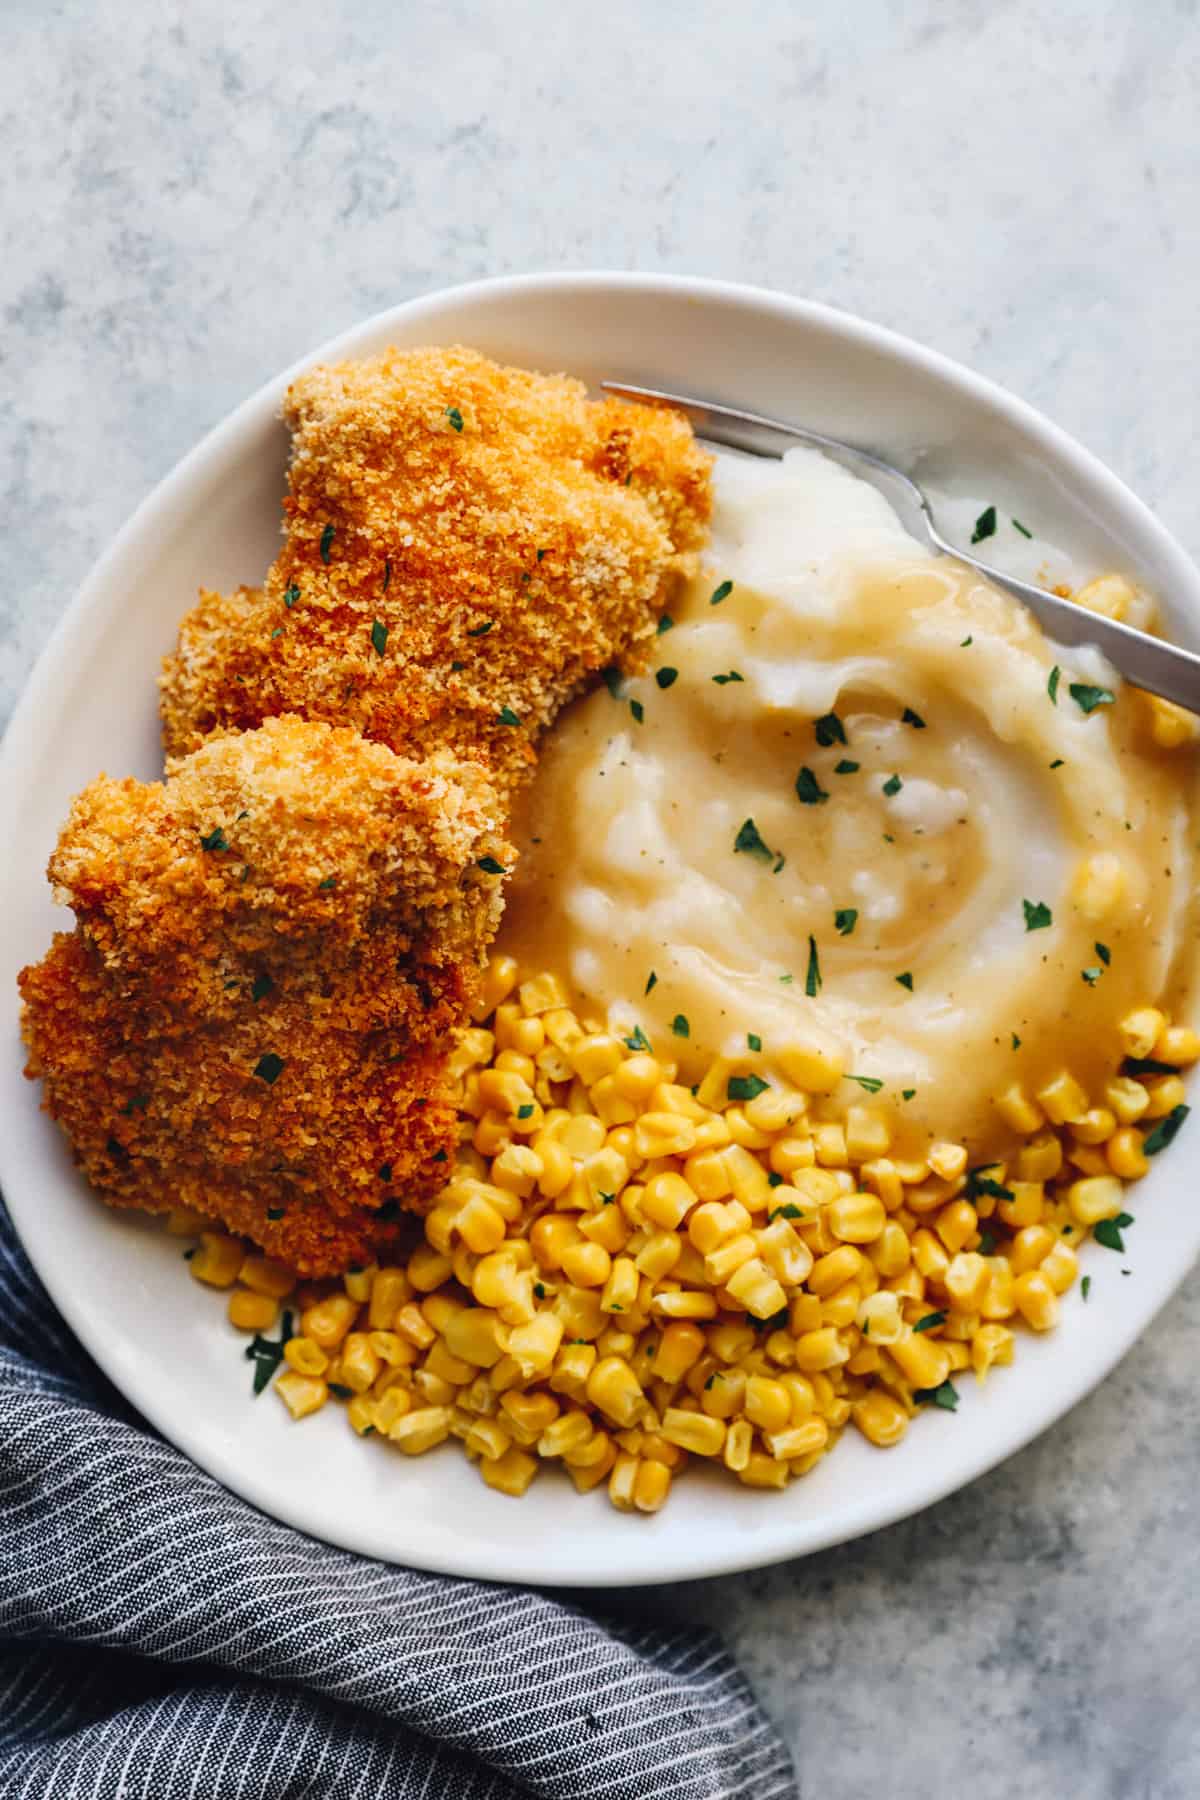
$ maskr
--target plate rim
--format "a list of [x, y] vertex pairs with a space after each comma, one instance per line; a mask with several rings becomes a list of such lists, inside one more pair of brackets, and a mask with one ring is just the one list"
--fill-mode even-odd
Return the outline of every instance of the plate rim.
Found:
[[[685, 295], [760, 311], [765, 308], [787, 322], [817, 326], [862, 347], [882, 347], [907, 364], [950, 384], [1041, 442], [1053, 459], [1076, 470], [1114, 518], [1154, 540], [1167, 578], [1177, 584], [1186, 619], [1200, 628], [1200, 570], [1149, 507], [1099, 458], [1043, 413], [990, 378], [898, 332], [827, 304], [756, 285], [704, 277], [599, 270], [527, 272], [459, 283], [410, 298], [359, 321], [298, 358], [252, 393], [207, 432], [146, 495], [92, 566], [48, 638], [24, 684], [0, 747], [0, 822], [7, 809], [7, 793], [37, 743], [36, 721], [97, 594], [133, 544], [170, 516], [199, 473], [273, 419], [287, 384], [312, 363], [353, 354], [357, 343], [438, 313], [450, 298], [504, 299], [530, 293], [558, 299], [589, 291]], [[1191, 1255], [1142, 1286], [1143, 1307], [1077, 1369], [1060, 1368], [1051, 1399], [1008, 1428], [965, 1473], [953, 1466], [915, 1501], [890, 1502], [873, 1490], [817, 1520], [781, 1517], [770, 1528], [741, 1540], [731, 1531], [722, 1552], [663, 1542], [657, 1521], [631, 1521], [631, 1562], [611, 1572], [582, 1557], [545, 1573], [529, 1562], [515, 1569], [501, 1542], [494, 1548], [483, 1536], [466, 1542], [453, 1562], [416, 1548], [407, 1565], [483, 1580], [591, 1588], [717, 1577], [820, 1551], [913, 1516], [984, 1475], [1062, 1418], [1107, 1377], [1186, 1279], [1200, 1252], [1200, 1223]], [[84, 1349], [153, 1427], [205, 1472], [263, 1512], [321, 1540], [385, 1561], [398, 1561], [393, 1547], [361, 1523], [344, 1532], [303, 1494], [289, 1494], [283, 1506], [267, 1480], [173, 1412], [153, 1384], [134, 1381], [68, 1268], [50, 1252], [32, 1195], [23, 1201], [20, 1171], [10, 1163], [7, 1134], [0, 1134], [0, 1180], [15, 1230], [43, 1286]]]

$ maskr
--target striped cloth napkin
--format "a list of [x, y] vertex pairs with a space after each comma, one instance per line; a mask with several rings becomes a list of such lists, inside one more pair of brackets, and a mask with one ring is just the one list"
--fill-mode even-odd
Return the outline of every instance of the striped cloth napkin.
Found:
[[603, 1623], [573, 1605], [532, 1592], [426, 1575], [353, 1557], [273, 1522], [227, 1492], [147, 1427], [88, 1359], [47, 1300], [0, 1206], [0, 1796], [53, 1800], [391, 1800], [391, 1796], [486, 1800], [529, 1794], [588, 1800], [715, 1800], [719, 1796], [796, 1800], [787, 1753], [719, 1641], [707, 1634]]

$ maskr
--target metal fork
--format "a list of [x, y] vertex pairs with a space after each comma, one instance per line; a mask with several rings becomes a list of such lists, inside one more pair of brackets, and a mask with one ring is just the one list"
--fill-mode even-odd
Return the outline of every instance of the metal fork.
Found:
[[1127, 681], [1200, 715], [1200, 656], [1192, 653], [1007, 574], [943, 538], [936, 527], [928, 498], [906, 474], [873, 452], [811, 430], [711, 402], [648, 388], [606, 381], [601, 384], [606, 392], [633, 400], [666, 403], [685, 414], [701, 436], [713, 442], [763, 456], [780, 457], [797, 443], [813, 445], [884, 490], [911, 531], [913, 525], [933, 550], [963, 562], [1024, 603], [1056, 641], [1067, 646], [1096, 645]]

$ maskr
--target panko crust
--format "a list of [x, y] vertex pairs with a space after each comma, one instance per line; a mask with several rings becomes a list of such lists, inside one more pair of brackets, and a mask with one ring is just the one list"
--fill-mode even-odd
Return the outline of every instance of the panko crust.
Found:
[[678, 413], [616, 401], [590, 402], [580, 381], [498, 366], [472, 350], [387, 350], [378, 357], [310, 371], [289, 389], [283, 412], [293, 434], [285, 545], [260, 594], [202, 595], [163, 670], [162, 709], [167, 751], [184, 754], [214, 728], [250, 727], [283, 710], [347, 724], [401, 752], [420, 755], [440, 746], [485, 761], [507, 793], [532, 769], [537, 741], [563, 704], [607, 665], [639, 666], [676, 582], [694, 567], [711, 512], [710, 461]]
[[446, 1070], [446, 1044], [475, 995], [482, 955], [499, 922], [501, 877], [480, 863], [510, 865], [514, 854], [498, 829], [499, 805], [482, 769], [445, 754], [415, 763], [348, 731], [284, 716], [251, 733], [215, 738], [171, 769], [165, 785], [98, 779], [77, 798], [49, 868], [58, 898], [74, 907], [78, 924], [20, 977], [30, 1076], [43, 1079], [46, 1106], [64, 1127], [84, 1172], [110, 1203], [156, 1211], [187, 1204], [311, 1275], [362, 1262], [390, 1236], [400, 1206], [420, 1208], [443, 1183], [454, 1153], [457, 1121]]

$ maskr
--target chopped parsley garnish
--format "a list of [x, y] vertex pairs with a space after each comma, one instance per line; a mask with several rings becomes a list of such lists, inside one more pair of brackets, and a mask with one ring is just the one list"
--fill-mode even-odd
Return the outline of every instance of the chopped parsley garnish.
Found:
[[981, 542], [994, 535], [996, 530], [997, 518], [995, 505], [990, 505], [980, 514], [975, 523], [970, 542], [974, 544]]
[[1033, 902], [1024, 898], [1022, 902], [1026, 932], [1047, 928], [1053, 923], [1051, 909], [1043, 902]]
[[1014, 1052], [1020, 1048], [1022, 1040], [1014, 1031], [1011, 1035], [1011, 1047]]
[[816, 997], [823, 986], [816, 943], [813, 935], [808, 936], [808, 960], [805, 981], [805, 992], [807, 997]]
[[134, 1094], [125, 1105], [119, 1109], [121, 1116], [130, 1117], [136, 1111], [145, 1111], [149, 1105], [149, 1096], [144, 1094]]
[[769, 1083], [756, 1074], [729, 1077], [727, 1088], [727, 1099], [732, 1102], [745, 1102], [751, 1100], [768, 1089]]
[[690, 1026], [687, 1017], [682, 1014], [676, 1014], [672, 1022], [672, 1033], [685, 1039], [690, 1037]]
[[854, 1082], [870, 1093], [876, 1093], [882, 1090], [884, 1083], [881, 1078], [870, 1077], [853, 1074], [847, 1074], [846, 1079]]
[[543, 1283], [536, 1282], [533, 1289], [536, 1298], [543, 1301], [546, 1297], [546, 1289]]
[[902, 714], [901, 722], [910, 726], [915, 729], [926, 729], [926, 722], [911, 708], [906, 706]]
[[858, 772], [860, 765], [858, 762], [847, 759], [843, 759], [836, 764], [834, 770], [834, 774], [843, 775]]
[[524, 1120], [532, 1117], [534, 1111], [534, 1107], [532, 1103], [524, 1103], [518, 1108], [516, 1116], [518, 1120]]
[[815, 775], [809, 767], [802, 766], [795, 780], [795, 791], [802, 804], [811, 805], [823, 804], [829, 797], [827, 792], [821, 788]]
[[768, 1186], [773, 1189], [783, 1184], [784, 1179], [782, 1175], [773, 1170], [768, 1173]]
[[381, 1181], [389, 1184], [392, 1178], [393, 1166], [390, 1161], [379, 1165], [378, 1176]]
[[756, 1053], [761, 1053], [762, 1049], [762, 1039], [758, 1034], [752, 1033], [747, 1033], [747, 1044], [749, 1049]]
[[1081, 979], [1090, 986], [1094, 986], [1100, 978], [1103, 973], [1103, 969], [1099, 966], [1086, 968], [1081, 971]]
[[849, 935], [853, 933], [858, 919], [858, 910], [853, 908], [837, 909], [834, 915], [835, 927], [840, 935]]
[[1171, 1143], [1182, 1127], [1190, 1110], [1186, 1104], [1180, 1104], [1158, 1122], [1154, 1129], [1148, 1134], [1143, 1143], [1143, 1151], [1148, 1156], [1157, 1154]]
[[715, 606], [726, 600], [733, 590], [733, 582], [728, 579], [719, 584], [710, 597], [710, 605]]
[[272, 978], [269, 974], [264, 973], [256, 976], [251, 989], [251, 997], [253, 1001], [257, 1002], [270, 993], [274, 985]]
[[601, 677], [611, 697], [615, 700], [622, 698], [622, 690], [623, 677], [621, 671], [615, 666], [611, 665], [601, 670]]
[[1069, 687], [1070, 697], [1074, 699], [1084, 714], [1089, 715], [1100, 706], [1115, 704], [1115, 696], [1112, 691], [1105, 688], [1083, 683], [1072, 683]]
[[661, 635], [673, 628], [675, 622], [669, 614], [665, 613], [660, 616], [657, 627], [657, 635]]
[[378, 656], [382, 657], [385, 653], [388, 636], [388, 627], [377, 618], [373, 622], [370, 635], [373, 648]]
[[627, 1047], [633, 1052], [644, 1052], [650, 1050], [650, 1044], [639, 1025], [635, 1025], [632, 1034], [623, 1040]]
[[277, 626], [270, 632], [270, 638], [273, 640], [283, 634], [283, 626]]
[[968, 647], [972, 645], [973, 641], [973, 636], [970, 635], [960, 642], [960, 647]]
[[450, 666], [451, 672], [458, 672], [466, 668], [466, 662], [456, 660], [451, 662]]
[[817, 744], [822, 747], [831, 747], [835, 742], [846, 746], [847, 740], [843, 724], [836, 712], [831, 712], [814, 720], [814, 728]]
[[895, 978], [897, 983], [905, 988], [910, 992], [914, 992], [914, 982], [912, 972], [907, 971], [900, 974]]
[[636, 723], [642, 723], [644, 720], [644, 708], [642, 702], [636, 699], [631, 699], [629, 703], [631, 713]]
[[943, 1311], [934, 1311], [925, 1315], [913, 1325], [914, 1333], [921, 1333], [929, 1331], [945, 1323], [947, 1314]]
[[669, 689], [678, 678], [678, 671], [675, 667], [666, 666], [656, 670], [655, 677], [657, 686], [663, 690]]
[[284, 1068], [284, 1060], [274, 1053], [265, 1053], [259, 1059], [253, 1071], [254, 1075], [272, 1086]]
[[507, 872], [505, 866], [497, 858], [487, 855], [477, 860], [477, 866], [484, 871], [491, 874], [501, 874]]
[[455, 432], [461, 433], [465, 427], [462, 412], [455, 406], [450, 406], [445, 409], [445, 415]]
[[773, 861], [776, 855], [762, 839], [752, 817], [744, 821], [737, 834], [734, 844], [734, 853], [743, 852], [765, 861]]
[[497, 723], [507, 726], [514, 727], [519, 726], [521, 721], [518, 714], [509, 706], [505, 705], [496, 716]]
[[901, 790], [903, 783], [898, 774], [894, 774], [882, 784], [882, 791], [885, 796], [892, 797]]
[[1084, 1302], [1088, 1301], [1090, 1293], [1092, 1280], [1091, 1275], [1086, 1275], [1082, 1278], [1081, 1285], [1081, 1295]]
[[998, 1166], [995, 1162], [977, 1166], [968, 1170], [965, 1188], [965, 1197], [970, 1200], [983, 1196], [989, 1196], [1001, 1200], [1010, 1201], [1014, 1199], [1013, 1191], [1005, 1187], [986, 1172]]
[[468, 629], [466, 636], [473, 638], [480, 638], [487, 635], [494, 627], [494, 621], [489, 620], [476, 627]]
[[223, 852], [228, 850], [229, 846], [222, 827], [217, 826], [210, 834], [200, 836], [201, 848], [207, 852]]
[[1119, 1252], [1124, 1251], [1123, 1229], [1135, 1222], [1133, 1216], [1121, 1211], [1115, 1218], [1099, 1220], [1093, 1227], [1093, 1236], [1096, 1242], [1107, 1248]]
[[912, 1398], [916, 1404], [929, 1404], [954, 1413], [957, 1409], [959, 1396], [950, 1379], [946, 1379], [938, 1387], [914, 1390]]
[[255, 1396], [261, 1394], [270, 1382], [284, 1358], [284, 1348], [292, 1333], [292, 1313], [286, 1310], [281, 1319], [279, 1339], [275, 1340], [256, 1334], [244, 1352], [245, 1358], [254, 1362], [253, 1392]]
[[768, 1215], [768, 1223], [773, 1223], [777, 1218], [791, 1219], [804, 1217], [803, 1209], [793, 1203], [787, 1203], [770, 1211]]
[[780, 975], [779, 978], [780, 982], [784, 984], [791, 984], [794, 980], [794, 976], [789, 972]]
[[996, 1251], [996, 1239], [990, 1231], [985, 1229], [981, 1232], [978, 1253], [984, 1256], [991, 1256]]
[[266, 1218], [270, 1221], [277, 1222], [285, 1216], [286, 1209], [282, 1207], [277, 1208], [267, 1208]]
[[1176, 1068], [1172, 1065], [1153, 1058], [1139, 1058], [1127, 1057], [1121, 1065], [1121, 1074], [1137, 1077], [1144, 1075], [1172, 1075], [1177, 1073]]
[[1057, 696], [1061, 675], [1061, 668], [1056, 664], [1052, 669], [1047, 684], [1047, 691], [1052, 704], [1057, 704]]
[[718, 685], [726, 685], [730, 683], [744, 683], [744, 677], [737, 670], [732, 670], [727, 673], [714, 675], [711, 680]]
[[658, 978], [656, 972], [652, 970], [649, 975], [644, 990], [644, 994], [648, 995], [657, 984]]
[[333, 890], [336, 886], [337, 879], [336, 875], [331, 875], [324, 878], [318, 885], [318, 890]]
[[536, 560], [539, 564], [545, 558], [548, 553], [547, 549], [538, 549], [536, 552]]
[[1056, 758], [1048, 765], [1052, 771], [1064, 766], [1064, 759], [1060, 758]]
[[392, 571], [392, 567], [390, 558], [385, 557], [384, 576], [382, 584], [382, 592], [386, 593], [390, 586]]
[[1108, 946], [1098, 941], [1094, 943], [1095, 951], [1101, 962], [1107, 967], [1111, 961], [1111, 952]]
[[323, 530], [320, 542], [320, 553], [322, 562], [328, 566], [330, 559], [330, 551], [335, 535], [335, 527], [331, 524], [327, 524]]
[[285, 605], [290, 610], [300, 597], [300, 591], [299, 587], [293, 584], [286, 589], [283, 597]]
[[1034, 534], [1019, 520], [1014, 517], [1010, 520], [1014, 528], [1027, 539], [1032, 539]]
[[902, 1090], [902, 1097], [903, 1101], [909, 1101], [914, 1097], [917, 1091], [914, 1087]]

